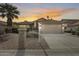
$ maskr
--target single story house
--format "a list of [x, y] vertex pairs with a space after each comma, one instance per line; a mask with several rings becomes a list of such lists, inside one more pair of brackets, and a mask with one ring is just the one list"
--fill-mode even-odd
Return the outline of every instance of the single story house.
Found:
[[79, 27], [79, 19], [62, 19], [62, 24], [67, 25], [62, 27], [64, 27], [64, 31], [68, 31], [75, 30]]
[[[34, 24], [35, 24], [37, 29], [39, 30], [39, 27], [41, 27], [40, 32], [42, 33], [46, 33], [50, 34], [55, 33], [56, 34], [57, 33], [61, 33], [62, 31], [62, 27], [61, 29], [62, 24], [61, 21], [57, 21], [50, 19], [48, 20], [44, 18], [39, 18], [41, 19], [36, 20]], [[42, 25], [39, 25], [40, 24]]]
[[[62, 33], [67, 30], [71, 30], [72, 25], [71, 27], [71, 25], [76, 23], [79, 22], [79, 20], [77, 19], [63, 19], [60, 21], [58, 21], [51, 19], [48, 20], [44, 18], [41, 18], [35, 21], [34, 22], [34, 27], [36, 27], [39, 31], [39, 25], [41, 27], [41, 33], [56, 33], [54, 34], [58, 33]], [[40, 23], [41, 25], [38, 24]], [[74, 27], [76, 27], [75, 25]]]

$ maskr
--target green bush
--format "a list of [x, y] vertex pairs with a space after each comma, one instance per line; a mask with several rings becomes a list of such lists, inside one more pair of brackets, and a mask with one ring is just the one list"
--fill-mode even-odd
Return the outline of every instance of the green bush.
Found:
[[71, 31], [63, 31], [67, 33], [71, 33]]
[[79, 37], [79, 26], [76, 31], [76, 33]]
[[74, 31], [71, 32], [73, 36], [74, 35], [77, 33]]

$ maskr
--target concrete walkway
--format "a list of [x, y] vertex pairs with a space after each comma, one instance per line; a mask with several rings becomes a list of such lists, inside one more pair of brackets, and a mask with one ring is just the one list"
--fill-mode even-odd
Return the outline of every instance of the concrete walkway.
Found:
[[[20, 56], [27, 55], [25, 56], [30, 55], [41, 56], [46, 55], [44, 50], [42, 49], [48, 49], [48, 47], [45, 41], [43, 40], [45, 39], [41, 39], [40, 43], [39, 44], [38, 38], [33, 35], [35, 35], [34, 32], [28, 35], [31, 37], [26, 37], [28, 36], [24, 37], [26, 35], [24, 31], [21, 31], [19, 34], [19, 38], [18, 45], [19, 43], [18, 48], [18, 49], [16, 53], [17, 56]], [[36, 34], [37, 36], [37, 33]]]
[[[20, 56], [24, 56], [24, 55], [28, 56], [26, 55], [31, 56], [29, 55], [41, 56], [45, 55], [45, 54], [43, 50], [41, 47], [39, 41], [38, 43], [38, 38], [33, 37], [29, 38], [31, 37], [27, 38], [23, 36], [25, 36], [25, 33], [24, 35], [25, 31], [23, 32], [22, 30], [19, 34], [9, 33], [6, 38], [7, 40], [2, 42], [0, 42], [0, 55], [5, 56], [15, 56], [13, 55]], [[45, 41], [43, 40], [45, 39], [41, 40], [41, 43], [44, 47], [43, 48], [48, 49], [48, 46], [47, 46]], [[5, 38], [3, 39], [5, 40]]]

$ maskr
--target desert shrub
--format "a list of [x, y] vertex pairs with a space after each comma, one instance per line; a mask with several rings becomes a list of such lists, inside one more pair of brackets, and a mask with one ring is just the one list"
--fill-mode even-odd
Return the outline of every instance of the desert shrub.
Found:
[[76, 33], [79, 37], [79, 26], [76, 31]]
[[12, 33], [18, 33], [18, 29], [16, 28], [12, 28]]

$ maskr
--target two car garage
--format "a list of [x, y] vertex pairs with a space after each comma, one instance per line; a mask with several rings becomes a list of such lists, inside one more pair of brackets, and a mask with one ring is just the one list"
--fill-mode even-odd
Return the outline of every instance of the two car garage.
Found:
[[43, 34], [57, 34], [62, 33], [62, 29], [61, 24], [43, 24], [42, 22], [40, 32]]

